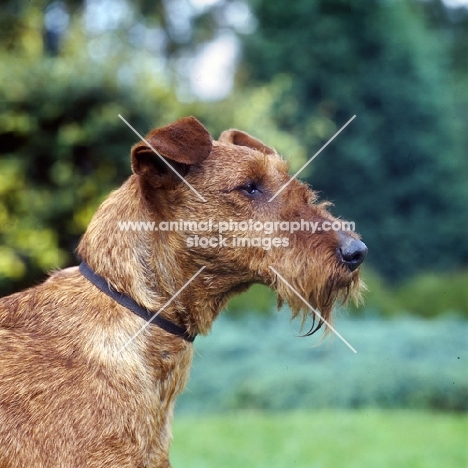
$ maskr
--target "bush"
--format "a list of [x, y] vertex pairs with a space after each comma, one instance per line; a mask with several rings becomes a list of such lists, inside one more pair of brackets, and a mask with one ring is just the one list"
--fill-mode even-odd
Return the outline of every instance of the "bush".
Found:
[[365, 269], [362, 276], [368, 290], [364, 295], [364, 304], [358, 307], [350, 305], [351, 314], [357, 316], [380, 316], [389, 317], [410, 314], [426, 318], [433, 318], [447, 314], [460, 316], [468, 318], [468, 271], [462, 271], [442, 274], [428, 273], [416, 276], [399, 287], [391, 287], [378, 275], [373, 271]]
[[237, 296], [230, 300], [226, 309], [227, 314], [232, 317], [244, 317], [251, 314], [266, 315], [270, 313], [275, 309], [276, 299], [276, 295], [272, 290], [265, 286], [259, 285], [253, 285], [247, 292]]
[[166, 119], [167, 110], [171, 108], [173, 97], [163, 86], [146, 82], [145, 89], [130, 89], [119, 83], [117, 70], [111, 66], [95, 67], [83, 58], [61, 59], [21, 60], [7, 55], [2, 57], [0, 97], [0, 145], [2, 152], [0, 163], [0, 243], [4, 245], [0, 263], [0, 291], [7, 293], [30, 284], [43, 276], [43, 270], [64, 266], [73, 262], [73, 251], [91, 216], [106, 194], [130, 175], [129, 149], [139, 138], [117, 117], [120, 112], [137, 128], [144, 132]]
[[468, 376], [466, 344], [468, 322], [458, 320], [411, 320], [401, 318], [397, 320], [339, 320], [335, 327], [359, 351], [355, 355], [336, 337], [318, 347], [311, 348], [320, 338], [297, 338], [293, 330], [296, 326], [291, 327], [284, 313], [268, 318], [250, 317], [235, 321], [220, 316], [210, 337], [197, 339], [195, 343], [196, 351], [191, 377], [186, 391], [178, 400], [178, 410], [182, 412], [213, 411], [218, 412], [248, 408], [271, 410], [332, 407], [349, 408], [373, 407], [390, 408], [429, 408], [441, 410], [467, 411]]
[[399, 302], [401, 310], [423, 317], [433, 317], [447, 313], [458, 313], [468, 318], [468, 271], [452, 274], [447, 274], [443, 275], [439, 274], [431, 273], [419, 276], [411, 280], [396, 291], [396, 297]]

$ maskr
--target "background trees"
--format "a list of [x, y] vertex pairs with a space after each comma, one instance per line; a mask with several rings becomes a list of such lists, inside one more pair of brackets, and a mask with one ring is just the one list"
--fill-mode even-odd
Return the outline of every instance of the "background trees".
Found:
[[452, 69], [459, 56], [459, 49], [453, 49], [455, 58], [451, 58], [449, 45], [426, 26], [420, 4], [407, 2], [355, 2], [351, 0], [302, 0], [295, 2], [277, 0], [273, 2], [257, 2], [255, 8], [259, 23], [256, 33], [246, 38], [246, 68], [256, 83], [269, 83], [272, 77], [282, 73], [287, 84], [275, 107], [274, 118], [280, 127], [301, 136], [311, 156], [342, 125], [355, 113], [358, 119], [312, 164], [308, 181], [336, 204], [336, 211], [355, 221], [370, 247], [369, 262], [386, 278], [394, 282], [429, 269], [445, 270], [461, 265], [468, 260], [466, 225], [468, 220], [467, 161], [462, 128], [467, 125], [466, 116], [461, 121]]
[[[466, 267], [468, 260], [468, 170], [467, 166], [468, 132], [468, 58], [468, 9], [449, 9], [441, 1], [355, 2], [350, 0], [244, 1], [236, 0], [178, 0], [128, 2], [122, 0], [4, 2], [0, 33], [0, 291], [3, 295], [41, 280], [44, 270], [75, 263], [73, 251], [92, 213], [103, 197], [129, 175], [128, 150], [136, 138], [116, 116], [121, 113], [143, 132], [186, 114], [196, 114], [215, 135], [225, 128], [238, 126], [269, 142], [290, 160], [294, 171], [355, 113], [358, 117], [301, 176], [335, 204], [334, 212], [354, 221], [370, 247], [369, 264], [389, 282], [401, 283], [420, 273], [433, 272], [426, 281], [414, 280], [420, 291], [434, 286], [433, 277]], [[209, 62], [195, 62], [208, 46], [221, 38], [232, 53], [230, 66], [235, 72], [235, 88], [225, 97], [206, 94], [203, 102], [194, 83], [216, 73]], [[383, 291], [386, 285], [372, 276], [373, 291]], [[257, 308], [268, 308], [271, 300], [267, 298]], [[377, 300], [380, 309], [386, 296], [383, 292]], [[451, 294], [463, 303], [465, 295]], [[221, 48], [220, 56], [228, 56], [228, 50]]]

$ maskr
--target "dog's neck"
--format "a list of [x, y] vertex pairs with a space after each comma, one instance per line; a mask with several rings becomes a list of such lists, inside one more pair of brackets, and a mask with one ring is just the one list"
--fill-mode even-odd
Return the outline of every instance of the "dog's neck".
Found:
[[[206, 284], [210, 276], [210, 271], [204, 271], [189, 284], [183, 291], [178, 292], [199, 270], [198, 266], [191, 263], [182, 255], [168, 248], [170, 232], [160, 231], [155, 235], [152, 231], [133, 229], [124, 223], [154, 221], [156, 213], [150, 213], [143, 200], [140, 187], [136, 176], [131, 176], [121, 187], [110, 195], [99, 208], [90, 223], [77, 249], [78, 256], [88, 264], [95, 273], [105, 278], [113, 289], [130, 297], [144, 308], [156, 312], [163, 308], [162, 316], [183, 327], [192, 335], [208, 333], [214, 320], [224, 306], [230, 294], [221, 294], [210, 291]], [[204, 314], [198, 313], [201, 307]], [[205, 317], [202, 322], [199, 317]], [[211, 313], [206, 313], [209, 308]]]
[[196, 336], [190, 334], [183, 328], [172, 322], [167, 320], [162, 317], [160, 311], [152, 311], [142, 307], [129, 296], [120, 292], [115, 291], [108, 283], [105, 278], [96, 274], [84, 261], [80, 264], [79, 269], [80, 273], [105, 294], [111, 298], [116, 302], [140, 317], [149, 323], [156, 325], [171, 334], [182, 337], [189, 342], [193, 342]]

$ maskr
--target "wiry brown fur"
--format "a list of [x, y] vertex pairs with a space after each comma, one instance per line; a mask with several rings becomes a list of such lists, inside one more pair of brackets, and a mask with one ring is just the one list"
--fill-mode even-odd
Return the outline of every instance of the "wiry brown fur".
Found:
[[[286, 163], [270, 148], [247, 134], [234, 130], [225, 131], [215, 143], [200, 123], [191, 117], [151, 132], [146, 138], [205, 199], [205, 203], [141, 142], [132, 148], [132, 166], [135, 173], [100, 206], [79, 245], [78, 254], [116, 290], [127, 294], [142, 306], [157, 312], [204, 265], [204, 270], [163, 312], [164, 317], [186, 328], [192, 334], [209, 332], [213, 322], [230, 297], [258, 282], [276, 289], [280, 301], [287, 300], [295, 316], [312, 314], [273, 272], [270, 266], [282, 274], [328, 320], [335, 300], [359, 293], [358, 269], [352, 273], [337, 257], [338, 240], [335, 232], [272, 233], [272, 237], [288, 235], [289, 248], [233, 247], [213, 248], [187, 247], [187, 238], [192, 232], [119, 230], [118, 221], [238, 220], [289, 221], [304, 219], [311, 221], [334, 220], [323, 204], [317, 204], [314, 192], [295, 179], [269, 204], [268, 200], [289, 178]], [[75, 267], [55, 273], [43, 284], [0, 300], [0, 468], [142, 467], [167, 468], [174, 400], [187, 382], [193, 351], [192, 344], [153, 325], [149, 326], [129, 344], [125, 346], [144, 324], [143, 320], [97, 289]], [[240, 189], [253, 180], [263, 189], [257, 196], [248, 196]], [[226, 238], [259, 236], [255, 231], [224, 232]]]

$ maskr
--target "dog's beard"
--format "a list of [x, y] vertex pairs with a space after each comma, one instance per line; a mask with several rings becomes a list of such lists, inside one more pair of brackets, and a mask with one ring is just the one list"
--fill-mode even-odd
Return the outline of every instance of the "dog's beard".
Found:
[[[364, 284], [357, 274], [345, 281], [342, 277], [335, 277], [329, 278], [320, 288], [314, 287], [312, 291], [298, 280], [291, 280], [290, 285], [294, 287], [294, 291], [288, 286], [282, 282], [278, 281], [276, 285], [278, 309], [286, 302], [291, 309], [292, 319], [300, 318], [302, 331], [311, 319], [312, 322], [308, 330], [303, 336], [310, 336], [322, 328], [326, 322], [331, 324], [333, 317], [333, 311], [336, 305], [344, 306], [351, 301], [357, 305], [361, 302], [361, 292], [366, 289]], [[324, 337], [330, 332], [330, 328], [325, 325], [324, 332]]]

